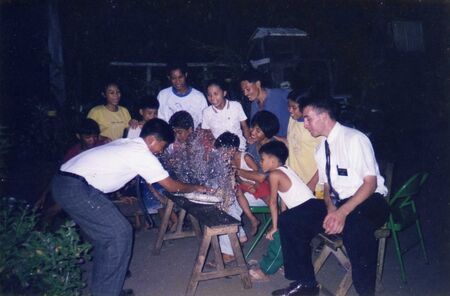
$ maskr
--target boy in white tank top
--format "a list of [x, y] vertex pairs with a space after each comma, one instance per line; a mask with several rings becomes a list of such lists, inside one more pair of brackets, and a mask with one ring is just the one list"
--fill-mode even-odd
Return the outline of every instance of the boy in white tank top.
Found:
[[315, 198], [312, 192], [308, 187], [292, 169], [284, 165], [288, 157], [288, 149], [284, 143], [279, 141], [272, 141], [263, 145], [259, 150], [261, 166], [264, 172], [269, 174], [268, 178], [270, 186], [269, 206], [272, 219], [272, 227], [265, 236], [270, 242], [269, 248], [273, 250], [278, 250], [279, 254], [277, 258], [270, 258], [269, 254], [264, 256], [262, 260], [259, 262], [260, 268], [256, 269], [250, 270], [250, 275], [253, 280], [268, 280], [267, 275], [278, 268], [283, 264], [280, 251], [281, 249], [278, 232], [278, 194], [281, 199], [281, 211], [287, 211], [302, 204], [308, 200]]

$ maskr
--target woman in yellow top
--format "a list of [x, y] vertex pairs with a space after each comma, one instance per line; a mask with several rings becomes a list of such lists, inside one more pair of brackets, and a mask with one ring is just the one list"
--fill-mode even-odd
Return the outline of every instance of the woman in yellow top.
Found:
[[293, 90], [288, 95], [288, 109], [291, 116], [289, 119], [287, 135], [287, 139], [278, 139], [285, 142], [289, 150], [289, 156], [286, 164], [296, 172], [296, 173], [309, 188], [314, 192], [318, 181], [318, 177], [317, 168], [314, 156], [315, 150], [317, 146], [321, 141], [323, 137], [314, 138], [309, 131], [304, 128], [303, 115], [301, 111], [301, 102], [309, 95], [309, 91], [305, 92], [301, 92], [297, 90]]
[[93, 107], [86, 116], [96, 121], [100, 128], [100, 135], [111, 140], [122, 138], [125, 128], [127, 128], [131, 119], [130, 113], [125, 107], [119, 106], [121, 95], [120, 89], [116, 83], [112, 82], [105, 85], [102, 95], [106, 100], [106, 104]]

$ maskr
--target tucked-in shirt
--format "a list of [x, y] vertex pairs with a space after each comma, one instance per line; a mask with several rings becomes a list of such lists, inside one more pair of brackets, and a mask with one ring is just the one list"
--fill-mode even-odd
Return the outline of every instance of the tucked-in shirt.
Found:
[[118, 106], [118, 110], [115, 112], [108, 110], [105, 105], [100, 105], [91, 109], [86, 117], [94, 120], [98, 123], [100, 130], [102, 136], [110, 138], [112, 140], [122, 138], [124, 129], [128, 127], [128, 124], [131, 119], [131, 117], [127, 109], [121, 106]]
[[[331, 130], [327, 138], [330, 150], [330, 175], [331, 183], [341, 199], [345, 199], [353, 196], [358, 189], [362, 186], [364, 177], [369, 176], [376, 176], [377, 180], [377, 186], [375, 192], [386, 195], [388, 190], [384, 184], [384, 179], [380, 174], [379, 169], [371, 143], [367, 136], [355, 129], [344, 126], [336, 122], [335, 126]], [[317, 163], [319, 174], [319, 183], [328, 183], [326, 173], [325, 139], [323, 139], [315, 154], [315, 158]]]
[[253, 117], [258, 111], [265, 110], [269, 111], [275, 114], [279, 121], [280, 125], [280, 129], [278, 135], [286, 137], [289, 118], [291, 117], [288, 111], [288, 101], [287, 97], [289, 93], [289, 90], [281, 89], [271, 89], [267, 88], [266, 90], [267, 94], [266, 98], [261, 109], [259, 107], [256, 100], [252, 102], [251, 109], [251, 117]]
[[290, 209], [299, 205], [307, 201], [307, 200], [315, 198], [312, 192], [307, 186], [293, 170], [287, 166], [281, 166], [276, 169], [281, 171], [290, 179], [291, 183], [291, 187], [285, 192], [277, 191], [280, 197], [287, 207]]
[[316, 162], [314, 156], [315, 150], [322, 140], [322, 137], [314, 138], [304, 126], [304, 122], [300, 122], [291, 118], [289, 120], [287, 136], [288, 143], [289, 155], [287, 162], [288, 166], [293, 169], [306, 184], [311, 180], [317, 170]]
[[86, 151], [73, 158], [61, 166], [61, 171], [68, 172], [84, 177], [88, 184], [105, 193], [113, 192], [121, 188], [136, 176], [139, 175], [149, 183], [161, 181], [169, 176], [168, 172], [164, 169], [158, 159], [149, 151], [148, 147], [142, 138], [137, 138], [133, 139], [119, 139], [104, 145]]
[[205, 96], [199, 91], [193, 88], [189, 88], [188, 92], [184, 95], [180, 95], [175, 92], [173, 87], [168, 87], [168, 88], [161, 90], [157, 96], [160, 106], [158, 110], [158, 117], [168, 122], [173, 114], [178, 111], [186, 111], [192, 116], [194, 123], [194, 128], [197, 128], [202, 121], [202, 112], [207, 106], [207, 102]]
[[238, 136], [240, 140], [240, 144], [239, 148], [244, 151], [246, 147], [246, 140], [242, 132], [241, 125], [241, 121], [245, 121], [247, 117], [244, 112], [242, 106], [239, 102], [226, 100], [224, 108], [220, 110], [211, 105], [203, 110], [203, 114], [202, 129], [210, 129], [215, 138], [217, 138], [223, 133], [228, 131]]

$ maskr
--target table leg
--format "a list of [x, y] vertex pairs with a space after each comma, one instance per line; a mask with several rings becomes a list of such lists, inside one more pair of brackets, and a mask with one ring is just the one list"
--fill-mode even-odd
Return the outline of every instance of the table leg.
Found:
[[158, 235], [154, 248], [152, 252], [153, 255], [159, 255], [164, 239], [168, 226], [170, 216], [173, 210], [174, 204], [172, 200], [168, 199], [168, 200], [164, 214], [158, 233]]

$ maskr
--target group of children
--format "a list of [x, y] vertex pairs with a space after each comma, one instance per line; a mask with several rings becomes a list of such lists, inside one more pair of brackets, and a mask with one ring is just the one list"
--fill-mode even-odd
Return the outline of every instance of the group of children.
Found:
[[[301, 103], [305, 94], [294, 90], [288, 96], [289, 123], [286, 138], [279, 137], [280, 129], [279, 119], [271, 112], [264, 110], [256, 112], [250, 121], [250, 128], [247, 124], [247, 117], [240, 103], [227, 99], [227, 91], [219, 81], [208, 82], [206, 93], [209, 106], [205, 107], [200, 103], [183, 110], [183, 106], [174, 105], [168, 106], [163, 99], [171, 95], [180, 98], [185, 98], [193, 93], [194, 89], [186, 85], [186, 74], [180, 66], [169, 71], [168, 75], [173, 88], [162, 90], [158, 98], [146, 97], [140, 101], [139, 113], [142, 118], [138, 121], [132, 119], [127, 109], [119, 105], [121, 94], [118, 84], [112, 83], [107, 84], [102, 94], [106, 100], [106, 105], [93, 107], [83, 125], [92, 125], [94, 121], [98, 124], [97, 128], [88, 129], [79, 133], [80, 141], [78, 153], [97, 145], [123, 137], [132, 138], [139, 137], [141, 128], [146, 122], [158, 117], [165, 119], [172, 126], [175, 136], [175, 142], [167, 149], [169, 153], [176, 153], [189, 148], [196, 138], [204, 148], [205, 158], [212, 149], [226, 149], [235, 173], [237, 185], [235, 189], [237, 205], [248, 218], [251, 224], [250, 233], [254, 236], [258, 229], [259, 221], [251, 211], [250, 206], [269, 206], [272, 219], [272, 226], [265, 237], [271, 241], [269, 247], [272, 251], [265, 255], [259, 263], [260, 268], [249, 271], [254, 280], [268, 280], [267, 275], [276, 272], [282, 265], [282, 254], [277, 225], [279, 210], [284, 211], [297, 206], [314, 197], [318, 178], [313, 153], [320, 140], [312, 137], [304, 127], [302, 122]], [[159, 189], [149, 184], [148, 190], [164, 204], [164, 197], [159, 193]], [[234, 261], [232, 251], [226, 251], [221, 242], [224, 262]], [[247, 238], [240, 230], [239, 236], [241, 243], [245, 242]], [[174, 230], [177, 222], [176, 214], [171, 219]], [[195, 117], [191, 114], [194, 106], [196, 108]], [[195, 93], [195, 101], [200, 94]], [[158, 114], [162, 109], [165, 115]]]

